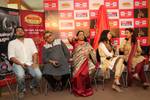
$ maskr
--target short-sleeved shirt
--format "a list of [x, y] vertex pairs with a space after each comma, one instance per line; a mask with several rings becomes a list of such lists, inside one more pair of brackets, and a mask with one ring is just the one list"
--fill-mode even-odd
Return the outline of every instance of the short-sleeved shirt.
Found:
[[30, 38], [24, 38], [24, 41], [23, 42], [18, 39], [13, 40], [9, 42], [8, 47], [8, 55], [9, 59], [13, 57], [14, 57], [22, 63], [27, 63], [25, 64], [29, 65], [33, 64], [32, 58], [33, 54], [37, 53], [38, 52], [33, 40]]

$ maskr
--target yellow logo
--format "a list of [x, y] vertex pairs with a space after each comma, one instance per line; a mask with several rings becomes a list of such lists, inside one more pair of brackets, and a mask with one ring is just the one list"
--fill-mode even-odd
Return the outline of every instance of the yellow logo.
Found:
[[37, 25], [41, 24], [42, 20], [42, 18], [40, 16], [32, 14], [28, 14], [30, 15], [25, 16], [25, 22], [29, 24], [36, 25]]

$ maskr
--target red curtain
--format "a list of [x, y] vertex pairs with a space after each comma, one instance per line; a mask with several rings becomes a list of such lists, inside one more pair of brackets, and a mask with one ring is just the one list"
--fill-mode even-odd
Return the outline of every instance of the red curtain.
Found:
[[106, 7], [103, 5], [101, 5], [98, 11], [97, 21], [96, 28], [96, 34], [94, 38], [93, 44], [93, 48], [96, 49], [97, 49], [100, 36], [101, 36], [101, 32], [104, 30], [109, 29], [109, 23], [107, 14]]

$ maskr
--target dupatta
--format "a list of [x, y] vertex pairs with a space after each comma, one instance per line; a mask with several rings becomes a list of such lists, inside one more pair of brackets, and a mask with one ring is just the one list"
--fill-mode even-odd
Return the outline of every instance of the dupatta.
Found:
[[128, 65], [129, 72], [131, 72], [132, 64], [132, 60], [137, 50], [137, 42], [136, 44], [132, 44], [130, 53], [128, 58], [127, 67]]
[[128, 77], [129, 84], [131, 84], [132, 76], [132, 60], [137, 50], [137, 42], [136, 44], [132, 44], [130, 53], [128, 59], [127, 65], [128, 73], [129, 74]]

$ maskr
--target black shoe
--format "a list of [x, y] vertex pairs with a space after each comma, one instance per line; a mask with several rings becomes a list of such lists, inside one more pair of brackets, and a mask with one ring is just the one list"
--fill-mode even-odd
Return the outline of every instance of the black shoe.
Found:
[[63, 91], [64, 87], [63, 89], [63, 86], [59, 86], [58, 89], [58, 91]]
[[52, 91], [55, 92], [58, 90], [56, 88], [52, 88]]
[[33, 95], [37, 95], [39, 92], [34, 88], [32, 88], [31, 91]]
[[18, 99], [20, 100], [24, 98], [25, 97], [24, 92], [20, 92], [19, 94], [18, 92]]

